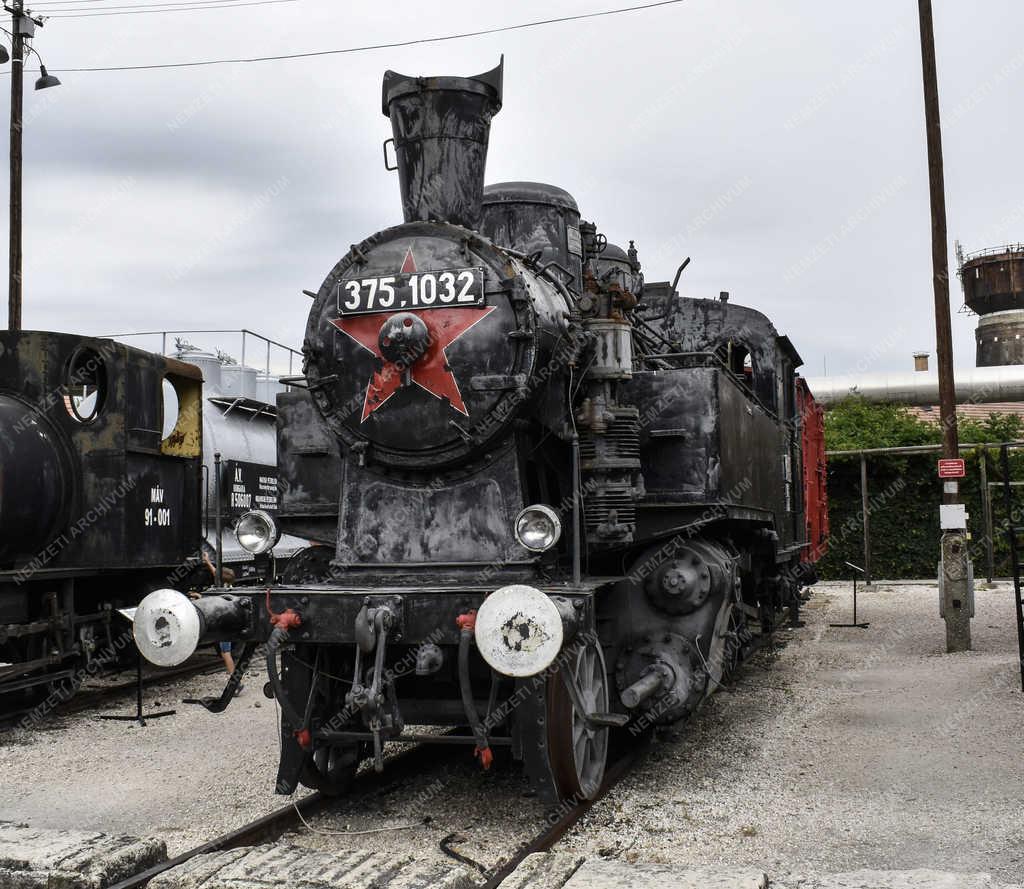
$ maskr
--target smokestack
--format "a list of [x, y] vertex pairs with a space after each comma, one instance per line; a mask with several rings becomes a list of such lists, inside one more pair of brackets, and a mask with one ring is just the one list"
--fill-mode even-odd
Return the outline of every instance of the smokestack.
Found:
[[432, 220], [446, 221], [476, 230], [481, 224], [484, 179], [490, 120], [502, 107], [503, 56], [497, 67], [487, 73], [468, 78], [452, 77], [416, 78], [387, 71], [383, 78], [382, 111], [391, 121], [402, 197], [405, 222]]
[[913, 354], [914, 362], [914, 368], [915, 372], [927, 372], [929, 369], [929, 352], [917, 352]]

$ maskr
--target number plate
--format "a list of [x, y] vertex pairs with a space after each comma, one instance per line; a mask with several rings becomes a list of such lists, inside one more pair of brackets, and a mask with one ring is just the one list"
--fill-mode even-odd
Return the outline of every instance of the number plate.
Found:
[[416, 309], [484, 306], [484, 268], [465, 268], [387, 276], [345, 279], [336, 285], [339, 312], [343, 315], [365, 314]]

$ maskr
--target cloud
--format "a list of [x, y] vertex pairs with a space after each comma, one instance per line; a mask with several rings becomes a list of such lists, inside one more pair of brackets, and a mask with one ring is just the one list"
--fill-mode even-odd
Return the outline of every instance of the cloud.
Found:
[[[467, 74], [487, 70], [505, 52], [505, 103], [492, 128], [489, 178], [551, 181], [572, 191], [584, 212], [616, 243], [635, 238], [648, 280], [669, 279], [684, 256], [694, 257], [680, 284], [688, 296], [716, 296], [720, 290], [767, 313], [795, 342], [813, 374], [852, 367], [887, 324], [908, 331], [906, 339], [877, 358], [878, 369], [908, 369], [913, 349], [933, 350], [928, 203], [915, 11], [892, 4], [875, 4], [871, 13], [805, 0], [776, 4], [696, 0], [679, 6], [613, 18], [398, 50], [289, 62], [168, 71], [60, 74], [63, 87], [26, 95], [25, 202], [25, 325], [99, 333], [134, 327], [249, 327], [300, 344], [309, 303], [301, 288], [315, 289], [349, 245], [401, 219], [396, 176], [383, 170], [381, 143], [391, 132], [380, 110], [380, 81], [385, 68], [416, 74]], [[551, 4], [530, 0], [513, 7], [470, 3], [346, 5], [310, 0], [294, 6], [50, 21], [34, 41], [50, 68], [260, 54], [388, 41], [550, 16]], [[1015, 36], [1024, 24], [1024, 9], [1008, 0], [992, 0], [981, 18], [968, 5], [946, 4], [936, 14], [940, 83], [943, 98], [950, 234], [974, 250], [993, 239], [1018, 239], [1022, 183], [1015, 153], [1023, 124], [1010, 113], [1024, 73]], [[973, 364], [973, 318], [953, 315], [958, 364]], [[847, 220], [893, 181], [901, 183], [880, 208], [850, 227]], [[794, 264], [839, 230], [810, 267], [786, 279]], [[558, 12], [589, 10], [582, 0], [565, 0]], [[951, 303], [961, 303], [954, 277]]]

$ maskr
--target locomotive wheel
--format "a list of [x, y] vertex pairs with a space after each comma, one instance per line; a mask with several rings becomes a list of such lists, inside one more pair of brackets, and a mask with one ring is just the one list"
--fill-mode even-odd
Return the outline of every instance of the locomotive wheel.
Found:
[[353, 782], [359, 763], [359, 746], [353, 745], [335, 745], [318, 747], [304, 763], [300, 775], [300, 782], [308, 788], [319, 791], [326, 796], [340, 796], [346, 793]]
[[599, 644], [589, 643], [583, 647], [548, 680], [547, 742], [552, 774], [560, 799], [587, 800], [595, 797], [602, 784], [608, 753], [609, 731], [607, 727], [589, 728], [583, 718], [575, 710], [561, 674], [561, 670], [569, 670], [575, 678], [585, 708], [590, 712], [607, 713], [609, 708], [609, 691], [604, 656]]

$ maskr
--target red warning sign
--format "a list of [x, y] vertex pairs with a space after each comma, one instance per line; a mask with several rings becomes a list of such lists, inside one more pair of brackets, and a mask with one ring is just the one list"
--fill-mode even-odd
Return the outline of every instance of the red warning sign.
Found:
[[962, 478], [966, 475], [965, 468], [965, 463], [964, 459], [956, 458], [958, 459], [942, 459], [938, 460], [938, 476], [943, 479], [954, 478]]

